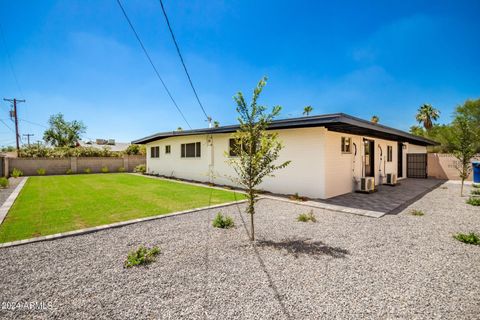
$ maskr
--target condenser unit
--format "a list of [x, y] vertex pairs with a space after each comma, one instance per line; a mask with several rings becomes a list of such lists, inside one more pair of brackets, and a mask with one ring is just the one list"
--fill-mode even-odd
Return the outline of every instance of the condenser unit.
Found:
[[397, 178], [396, 174], [394, 174], [390, 173], [386, 175], [386, 184], [389, 185], [396, 185], [397, 183]]
[[360, 192], [374, 192], [375, 190], [375, 181], [374, 177], [364, 177], [366, 178], [361, 178], [360, 183]]

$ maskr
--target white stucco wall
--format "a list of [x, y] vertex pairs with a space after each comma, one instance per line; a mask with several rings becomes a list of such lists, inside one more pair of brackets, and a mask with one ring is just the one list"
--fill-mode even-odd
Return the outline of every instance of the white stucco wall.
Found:
[[[147, 144], [147, 172], [199, 181], [209, 181], [209, 165], [213, 165], [214, 183], [229, 185], [234, 185], [229, 177], [235, 176], [235, 171], [226, 163], [227, 158], [224, 153], [228, 150], [229, 140], [232, 134], [216, 134], [212, 136], [202, 135], [175, 137], [160, 140]], [[325, 182], [324, 178], [325, 166], [324, 136], [326, 131], [324, 128], [302, 128], [296, 129], [282, 130], [278, 132], [280, 141], [285, 145], [280, 154], [279, 163], [290, 160], [290, 165], [285, 168], [275, 172], [275, 178], [265, 178], [260, 188], [274, 193], [291, 194], [295, 193], [314, 198], [325, 198]], [[201, 158], [180, 158], [180, 144], [192, 142], [202, 142], [202, 149]], [[151, 146], [160, 146], [160, 158], [150, 158], [150, 150]], [[165, 145], [171, 145], [171, 154], [165, 154]], [[213, 139], [213, 143], [209, 147], [208, 139]]]
[[[375, 183], [377, 185], [383, 182], [381, 177], [386, 175], [386, 173], [397, 173], [397, 142], [364, 136], [354, 135], [329, 131], [326, 131], [326, 170], [325, 174], [326, 196], [328, 198], [351, 192], [355, 190], [356, 184], [363, 175], [363, 157], [365, 150], [363, 139], [367, 139], [374, 140], [375, 146], [375, 158], [374, 163]], [[355, 156], [355, 150], [352, 145], [352, 153], [341, 153], [341, 137], [352, 138], [352, 142], [357, 146], [357, 153]], [[392, 146], [393, 150], [393, 155], [391, 163], [387, 161], [387, 146]], [[382, 156], [379, 148], [380, 146], [382, 150]]]
[[[287, 168], [275, 172], [275, 178], [266, 178], [260, 188], [274, 193], [289, 194], [295, 193], [313, 198], [329, 198], [354, 191], [356, 186], [355, 181], [359, 181], [362, 175], [364, 148], [363, 138], [375, 140], [375, 181], [377, 185], [383, 183], [383, 177], [388, 173], [397, 173], [398, 142], [363, 136], [333, 132], [320, 127], [282, 130], [278, 131], [279, 139], [285, 144], [280, 154], [279, 163], [290, 159], [291, 163]], [[235, 185], [229, 178], [235, 176], [235, 172], [226, 162], [227, 158], [225, 154], [228, 150], [230, 134], [217, 134], [213, 135], [198, 135], [175, 137], [160, 140], [147, 144], [147, 172], [186, 179], [206, 182], [210, 181], [209, 172], [213, 172], [213, 183], [228, 185]], [[181, 143], [200, 142], [202, 150], [200, 158], [180, 158], [180, 151]], [[406, 153], [426, 153], [426, 147], [406, 143], [406, 149], [402, 149], [403, 155], [403, 172], [406, 177]], [[356, 157], [352, 145], [352, 153], [342, 154], [341, 149], [341, 137], [351, 137], [353, 142], [357, 147]], [[160, 158], [150, 158], [150, 150], [152, 146], [160, 146]], [[391, 162], [387, 162], [387, 148], [390, 144], [393, 149]], [[165, 145], [171, 145], [171, 154], [165, 154]], [[381, 156], [379, 146], [382, 150]]]

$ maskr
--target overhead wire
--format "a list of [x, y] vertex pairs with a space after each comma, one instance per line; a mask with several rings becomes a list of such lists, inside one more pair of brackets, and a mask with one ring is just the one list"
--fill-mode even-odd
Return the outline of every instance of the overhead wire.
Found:
[[207, 114], [203, 105], [200, 100], [192, 80], [185, 63], [178, 44], [176, 38], [174, 34], [171, 26], [162, 0], [159, 0], [160, 5], [170, 33], [175, 46], [179, 57], [183, 67], [186, 74], [191, 87], [193, 91], [197, 101], [200, 107], [208, 122], [211, 122], [211, 117], [207, 115]]
[[178, 112], [179, 112], [183, 119], [190, 129], [192, 129], [192, 128], [188, 121], [175, 100], [172, 95], [158, 71], [150, 56], [139, 35], [134, 27], [123, 6], [120, 1], [121, 0], [117, 0], [117, 2], [123, 14], [135, 36], [141, 47], [156, 75], [162, 84], [164, 88]]
[[24, 97], [23, 91], [18, 80], [18, 78], [17, 76], [11, 60], [10, 52], [9, 52], [5, 36], [2, 25], [0, 22], [0, 34], [5, 50], [8, 62], [18, 90], [19, 90], [19, 93]]

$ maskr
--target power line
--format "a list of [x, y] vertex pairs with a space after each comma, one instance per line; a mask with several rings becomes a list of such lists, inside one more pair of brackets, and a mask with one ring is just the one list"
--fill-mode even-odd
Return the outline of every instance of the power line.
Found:
[[121, 0], [117, 0], [117, 2], [125, 17], [136, 38], [141, 46], [155, 73], [161, 82], [168, 95], [178, 111], [190, 129], [192, 129], [192, 128], [181, 110], [177, 104], [162, 78], [159, 73], [150, 56], [133, 25], [128, 16], [120, 1]]
[[15, 71], [11, 60], [10, 54], [8, 49], [6, 39], [3, 30], [2, 24], [0, 22], [0, 32], [2, 40], [5, 50], [11, 71], [18, 89], [20, 94], [23, 96], [24, 96], [23, 91], [20, 85]]
[[48, 126], [44, 125], [34, 122], [24, 119], [19, 118], [19, 120], [30, 124], [45, 128], [48, 128]]
[[183, 66], [185, 72], [189, 81], [191, 87], [193, 91], [197, 101], [204, 114], [206, 118], [210, 125], [212, 119], [207, 114], [199, 98], [196, 90], [191, 79], [190, 75], [188, 71], [182, 55], [174, 34], [172, 29], [165, 9], [162, 0], [159, 0], [163, 14], [165, 18], [166, 22], [174, 43], [179, 57]]
[[4, 124], [8, 129], [14, 133], [15, 133], [15, 129], [14, 131], [3, 119], [0, 119], [0, 122]]

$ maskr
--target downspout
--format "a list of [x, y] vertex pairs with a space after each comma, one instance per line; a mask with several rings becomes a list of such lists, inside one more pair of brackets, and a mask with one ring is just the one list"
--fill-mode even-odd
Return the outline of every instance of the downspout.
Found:
[[383, 178], [382, 171], [381, 167], [382, 168], [383, 149], [381, 147], [379, 143], [378, 145], [379, 150], [380, 148], [380, 155], [379, 172], [379, 177], [380, 179], [379, 184], [383, 183]]

